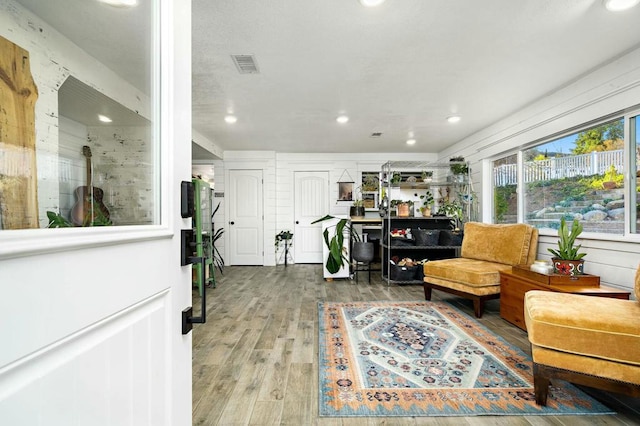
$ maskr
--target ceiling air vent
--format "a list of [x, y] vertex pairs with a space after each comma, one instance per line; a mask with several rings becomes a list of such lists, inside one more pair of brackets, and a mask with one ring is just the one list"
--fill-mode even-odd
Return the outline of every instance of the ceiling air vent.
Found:
[[382, 136], [382, 132], [373, 132], [370, 137], [374, 138], [378, 138]]
[[231, 55], [234, 62], [240, 74], [254, 74], [259, 72], [257, 64], [253, 55]]

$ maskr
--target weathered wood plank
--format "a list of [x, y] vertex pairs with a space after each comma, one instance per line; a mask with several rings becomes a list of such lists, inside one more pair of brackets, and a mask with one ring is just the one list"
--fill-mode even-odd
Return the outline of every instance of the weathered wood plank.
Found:
[[0, 218], [3, 229], [19, 229], [38, 228], [37, 173], [35, 143], [35, 106], [38, 96], [38, 90], [31, 74], [29, 52], [6, 39], [0, 36]]

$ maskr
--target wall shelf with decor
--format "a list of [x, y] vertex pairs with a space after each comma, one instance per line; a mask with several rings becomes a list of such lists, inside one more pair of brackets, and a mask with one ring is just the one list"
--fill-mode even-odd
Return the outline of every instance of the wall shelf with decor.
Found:
[[377, 211], [379, 207], [380, 177], [380, 173], [376, 172], [362, 171], [360, 191], [365, 209], [365, 211]]
[[[421, 267], [415, 268], [416, 274], [412, 276], [408, 268], [399, 268], [398, 262], [405, 258], [415, 261], [443, 259], [459, 256], [463, 232], [463, 223], [477, 218], [474, 212], [474, 196], [470, 179], [468, 162], [456, 161], [440, 162], [389, 161], [383, 165], [380, 175], [380, 214], [383, 218], [382, 240], [382, 276], [388, 283], [405, 284], [415, 284], [422, 283]], [[409, 232], [412, 238], [402, 238]]]

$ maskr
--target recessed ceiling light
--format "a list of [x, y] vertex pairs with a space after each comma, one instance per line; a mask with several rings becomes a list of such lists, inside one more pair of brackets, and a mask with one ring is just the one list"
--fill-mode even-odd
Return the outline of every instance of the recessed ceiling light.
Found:
[[414, 145], [416, 142], [416, 140], [414, 139], [408, 139], [406, 142], [407, 145]]
[[117, 7], [132, 7], [137, 5], [138, 1], [139, 0], [98, 0], [101, 2], [105, 4]]
[[457, 115], [453, 115], [446, 118], [449, 123], [456, 123], [460, 121], [461, 119], [461, 117]]
[[349, 121], [349, 117], [345, 115], [341, 115], [336, 118], [336, 120], [337, 122], [343, 124], [348, 122]]
[[233, 115], [226, 115], [224, 119], [226, 123], [232, 124], [237, 122], [237, 117]]
[[374, 7], [379, 5], [381, 4], [386, 0], [359, 0], [362, 5], [366, 7]]
[[104, 115], [100, 114], [98, 114], [98, 117], [99, 121], [106, 123], [111, 123], [112, 121], [112, 119]]
[[603, 3], [607, 10], [612, 11], [623, 11], [635, 6], [640, 3], [640, 0], [603, 0]]

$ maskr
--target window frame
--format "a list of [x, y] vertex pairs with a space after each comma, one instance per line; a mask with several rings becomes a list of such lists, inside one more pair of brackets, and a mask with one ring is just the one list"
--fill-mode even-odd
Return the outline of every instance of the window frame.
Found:
[[[142, 225], [105, 226], [60, 228], [52, 229], [47, 228], [0, 230], [0, 260], [85, 248], [113, 245], [170, 238], [174, 235], [173, 219], [176, 215], [170, 210], [173, 191], [170, 185], [171, 177], [163, 171], [170, 170], [166, 153], [170, 151], [170, 142], [168, 136], [173, 131], [169, 118], [170, 106], [165, 104], [171, 89], [170, 79], [165, 77], [173, 65], [169, 60], [169, 55], [162, 54], [162, 50], [168, 50], [170, 41], [168, 35], [170, 28], [169, 9], [167, 0], [150, 0], [153, 1], [150, 28], [152, 41], [149, 48], [151, 59], [148, 75], [152, 80], [150, 113], [152, 121], [152, 137], [154, 145], [151, 154], [154, 163], [153, 180], [156, 188], [154, 195], [154, 214], [157, 218], [155, 224]], [[49, 25], [44, 19], [37, 17]]]

